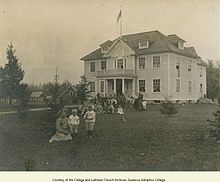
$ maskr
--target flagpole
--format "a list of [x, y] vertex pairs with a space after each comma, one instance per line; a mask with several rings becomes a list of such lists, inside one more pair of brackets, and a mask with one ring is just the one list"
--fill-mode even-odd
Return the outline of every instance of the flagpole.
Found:
[[122, 38], [122, 0], [120, 6], [121, 15], [120, 28], [120, 38]]

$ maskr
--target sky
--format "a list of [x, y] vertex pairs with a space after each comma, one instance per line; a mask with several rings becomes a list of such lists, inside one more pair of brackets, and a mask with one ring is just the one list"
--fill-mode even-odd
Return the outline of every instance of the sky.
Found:
[[6, 64], [6, 53], [7, 45], [12, 42], [16, 50], [16, 54], [25, 72], [24, 82], [31, 83], [45, 83], [53, 80], [53, 75], [57, 66], [60, 76], [60, 82], [67, 80], [73, 83], [77, 83], [83, 73], [83, 62], [79, 59], [98, 48], [100, 44], [107, 40], [113, 40], [119, 36], [119, 25], [116, 20], [120, 9], [120, 4], [122, 4], [122, 33], [127, 34], [158, 30], [166, 35], [171, 34], [176, 34], [187, 41], [185, 46], [194, 46], [198, 54], [205, 62], [208, 58], [215, 61], [220, 60], [220, 0], [119, 0], [21, 0], [0, 0], [0, 65]]

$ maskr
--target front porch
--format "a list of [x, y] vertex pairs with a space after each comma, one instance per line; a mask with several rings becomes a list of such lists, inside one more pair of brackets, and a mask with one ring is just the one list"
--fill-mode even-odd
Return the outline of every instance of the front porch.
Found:
[[133, 78], [106, 78], [104, 79], [99, 79], [98, 81], [99, 85], [98, 90], [99, 93], [105, 96], [109, 96], [115, 94], [119, 95], [122, 94], [127, 95], [125, 96], [130, 96], [135, 95], [135, 79]]

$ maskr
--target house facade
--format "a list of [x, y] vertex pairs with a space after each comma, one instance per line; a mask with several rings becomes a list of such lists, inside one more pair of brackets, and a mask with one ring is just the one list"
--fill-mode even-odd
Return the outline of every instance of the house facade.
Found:
[[99, 48], [81, 59], [84, 61], [84, 73], [90, 82], [90, 90], [94, 95], [98, 93], [103, 95], [120, 94], [122, 93], [128, 96], [134, 96], [141, 92], [144, 96], [144, 100], [155, 101], [163, 100], [166, 96], [175, 101], [195, 101], [206, 96], [206, 69], [203, 65], [203, 62], [193, 47], [184, 47], [185, 41], [176, 35], [174, 34], [167, 36], [158, 31], [152, 31], [148, 32], [126, 35], [124, 35], [112, 41], [109, 40], [101, 44]]

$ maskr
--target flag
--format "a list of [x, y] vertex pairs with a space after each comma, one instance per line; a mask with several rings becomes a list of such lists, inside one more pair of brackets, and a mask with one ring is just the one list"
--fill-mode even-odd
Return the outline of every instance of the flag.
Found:
[[121, 9], [117, 17], [117, 24], [118, 22], [121, 17]]

